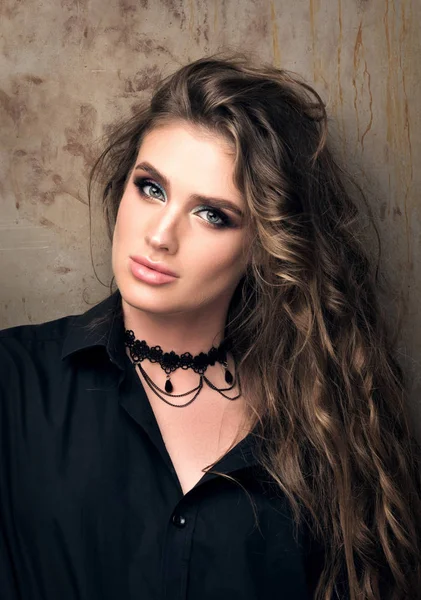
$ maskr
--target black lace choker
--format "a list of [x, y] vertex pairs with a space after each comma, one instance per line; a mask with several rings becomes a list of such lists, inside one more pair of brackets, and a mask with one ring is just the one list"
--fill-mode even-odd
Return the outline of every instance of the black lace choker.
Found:
[[[133, 330], [125, 330], [125, 344], [128, 348], [133, 365], [138, 367], [152, 391], [162, 400], [171, 406], [184, 407], [192, 403], [201, 391], [204, 381], [213, 389], [229, 400], [235, 400], [241, 396], [241, 388], [239, 380], [238, 383], [240, 392], [237, 396], [230, 398], [222, 392], [231, 390], [236, 384], [236, 379], [228, 369], [227, 352], [231, 349], [232, 345], [230, 338], [225, 338], [217, 348], [213, 346], [208, 353], [200, 353], [193, 357], [191, 353], [187, 352], [179, 355], [173, 351], [164, 352], [160, 346], [149, 347], [145, 340], [140, 341], [136, 339]], [[172, 372], [179, 368], [186, 370], [190, 368], [200, 375], [199, 385], [195, 388], [182, 394], [173, 394], [173, 385], [170, 379]], [[140, 363], [146, 359], [154, 363], [159, 362], [167, 377], [164, 390], [158, 387], [145, 372]], [[230, 386], [225, 388], [216, 388], [204, 374], [209, 365], [213, 366], [217, 361], [225, 368], [225, 380]], [[181, 397], [196, 392], [192, 399], [183, 405], [173, 403], [164, 398], [157, 391], [171, 397]]]

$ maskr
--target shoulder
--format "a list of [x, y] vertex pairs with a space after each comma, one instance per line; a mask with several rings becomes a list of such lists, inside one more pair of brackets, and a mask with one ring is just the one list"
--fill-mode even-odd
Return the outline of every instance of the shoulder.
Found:
[[61, 338], [66, 334], [69, 324], [77, 317], [74, 315], [69, 315], [57, 319], [44, 322], [40, 324], [30, 324], [20, 325], [0, 330], [0, 344], [4, 346], [18, 342], [23, 344], [30, 343], [34, 343], [51, 340], [56, 340]]
[[[4, 387], [13, 379], [17, 387], [30, 385], [31, 377], [36, 372], [39, 377], [45, 378], [70, 368], [70, 363], [64, 360], [69, 356], [100, 346], [111, 347], [115, 345], [121, 347], [121, 318], [115, 319], [120, 300], [120, 294], [116, 293], [97, 304], [91, 307], [84, 313], [73, 315], [68, 315], [38, 324], [21, 325], [0, 330], [0, 387]], [[114, 329], [118, 332], [119, 337], [115, 334], [116, 340], [110, 338], [110, 332], [115, 321]]]
[[46, 345], [50, 342], [57, 344], [63, 343], [68, 333], [69, 329], [77, 317], [73, 315], [69, 315], [39, 324], [34, 324], [20, 325], [0, 330], [0, 352], [3, 356], [8, 354], [12, 356], [18, 354], [23, 351], [32, 351]]
[[[66, 315], [56, 319], [47, 321], [40, 324], [32, 324], [20, 325], [0, 330], [0, 352], [16, 352], [28, 350], [35, 351], [61, 345], [65, 347], [66, 352], [76, 350], [80, 347], [95, 344], [107, 331], [110, 320], [110, 315], [118, 304], [119, 300], [119, 294], [114, 295], [78, 314]], [[102, 325], [98, 327], [92, 327], [98, 319]], [[91, 330], [96, 331], [94, 335]]]
[[60, 358], [64, 342], [75, 318], [74, 316], [66, 316], [39, 324], [20, 325], [0, 330], [0, 388], [6, 389], [10, 393], [12, 383], [27, 386], [29, 372], [36, 368], [44, 366], [52, 370]]
[[123, 321], [120, 312], [120, 295], [116, 293], [80, 314], [68, 315], [39, 324], [22, 325], [0, 330], [0, 393], [10, 398], [14, 396], [31, 398], [36, 390], [43, 390], [43, 394], [52, 393], [51, 383], [57, 384], [55, 393], [59, 393], [59, 385], [69, 374], [74, 375], [92, 367], [98, 357], [98, 351], [103, 356], [107, 356], [119, 364], [123, 362], [120, 355], [124, 355], [124, 334]]

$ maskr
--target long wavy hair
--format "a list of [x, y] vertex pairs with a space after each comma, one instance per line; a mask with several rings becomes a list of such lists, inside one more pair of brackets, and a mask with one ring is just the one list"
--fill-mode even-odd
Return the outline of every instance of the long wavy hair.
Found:
[[254, 408], [258, 429], [260, 462], [289, 500], [297, 524], [305, 520], [325, 550], [324, 566], [315, 595], [316, 600], [329, 600], [339, 593], [339, 584], [345, 574], [349, 599], [421, 599], [421, 502], [420, 449], [409, 425], [406, 384], [379, 306], [377, 277], [356, 229], [360, 213], [346, 183], [348, 177], [331, 153], [327, 132], [328, 121], [324, 104], [317, 92], [293, 72], [256, 64], [243, 54], [217, 54], [185, 65], [159, 83], [149, 100], [109, 134], [106, 147], [93, 168], [89, 183], [90, 199], [94, 182], [98, 182], [111, 236], [119, 204], [144, 135], [155, 126], [174, 119], [197, 125], [224, 136], [236, 149], [234, 181], [246, 201], [249, 223], [254, 232], [251, 263], [232, 297], [227, 316], [226, 333], [233, 341], [238, 373], [249, 397], [259, 399]]

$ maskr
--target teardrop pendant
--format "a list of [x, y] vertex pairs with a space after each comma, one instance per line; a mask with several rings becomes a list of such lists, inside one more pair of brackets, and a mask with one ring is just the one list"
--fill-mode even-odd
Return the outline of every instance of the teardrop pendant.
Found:
[[170, 380], [170, 378], [168, 378], [165, 384], [165, 391], [168, 393], [172, 393], [173, 389], [173, 386]]
[[231, 373], [228, 368], [226, 368], [225, 373], [225, 381], [229, 384], [231, 384], [233, 381], [233, 377]]

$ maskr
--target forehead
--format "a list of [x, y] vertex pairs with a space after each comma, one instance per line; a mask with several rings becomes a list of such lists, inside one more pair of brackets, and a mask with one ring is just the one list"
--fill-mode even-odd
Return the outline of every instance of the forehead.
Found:
[[197, 125], [177, 121], [158, 125], [146, 133], [140, 145], [138, 156], [142, 158], [146, 154], [155, 156], [162, 163], [168, 162], [179, 166], [187, 159], [202, 171], [208, 168], [218, 168], [233, 173], [235, 160], [235, 149], [232, 143], [222, 135]]

